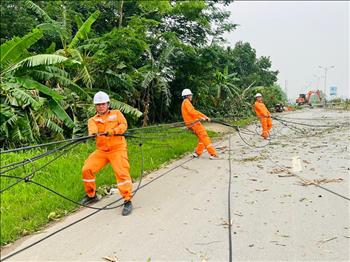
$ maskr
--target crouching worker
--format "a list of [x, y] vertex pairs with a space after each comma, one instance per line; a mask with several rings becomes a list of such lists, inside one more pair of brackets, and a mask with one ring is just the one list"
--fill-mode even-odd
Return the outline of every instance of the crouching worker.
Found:
[[123, 216], [129, 215], [132, 210], [132, 205], [131, 201], [132, 193], [132, 181], [129, 172], [129, 165], [127, 151], [127, 144], [124, 136], [120, 136], [127, 130], [127, 122], [122, 113], [118, 110], [109, 110], [109, 96], [104, 92], [101, 91], [96, 93], [93, 99], [97, 114], [88, 120], [88, 131], [89, 135], [96, 135], [96, 149], [86, 160], [82, 169], [82, 173], [86, 195], [81, 202], [83, 205], [97, 201], [96, 191], [95, 174], [101, 170], [107, 163], [110, 163], [113, 169], [116, 178], [118, 190], [124, 199], [124, 203], [122, 213]]
[[184, 89], [182, 92], [183, 101], [182, 103], [181, 110], [183, 119], [186, 125], [198, 138], [198, 144], [192, 156], [198, 158], [203, 152], [205, 148], [206, 148], [212, 160], [219, 159], [219, 157], [216, 151], [212, 145], [211, 141], [204, 126], [200, 122], [200, 120], [207, 121], [211, 121], [208, 117], [199, 111], [195, 110], [191, 102], [193, 94], [190, 89]]
[[270, 135], [270, 130], [272, 127], [272, 122], [271, 115], [269, 111], [266, 107], [262, 100], [262, 96], [259, 92], [255, 95], [256, 101], [254, 105], [254, 109], [258, 118], [260, 118], [261, 123], [262, 127], [262, 132], [261, 136], [265, 139], [269, 139]]

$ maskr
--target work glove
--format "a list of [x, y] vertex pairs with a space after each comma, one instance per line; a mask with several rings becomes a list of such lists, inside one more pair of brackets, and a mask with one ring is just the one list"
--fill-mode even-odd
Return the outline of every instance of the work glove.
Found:
[[113, 129], [109, 129], [105, 132], [107, 136], [113, 136], [115, 134]]

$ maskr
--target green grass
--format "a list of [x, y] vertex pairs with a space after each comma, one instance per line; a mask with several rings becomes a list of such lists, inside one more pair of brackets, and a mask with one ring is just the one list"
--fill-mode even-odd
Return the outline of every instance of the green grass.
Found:
[[[19, 184], [1, 194], [1, 246], [11, 242], [22, 236], [32, 233], [43, 227], [52, 220], [63, 216], [75, 210], [77, 206], [69, 201], [65, 200], [42, 188], [30, 183], [20, 182]], [[95, 150], [95, 145], [93, 140], [79, 145], [57, 160], [35, 174], [33, 180], [46, 186], [78, 202], [85, 194], [82, 181], [81, 170], [84, 162], [88, 155]], [[157, 129], [147, 129], [147, 131], [159, 131], [160, 133], [143, 133], [144, 139], [143, 147], [144, 157], [144, 170], [148, 171], [156, 169], [171, 159], [178, 158], [187, 152], [192, 151], [195, 147], [198, 139], [191, 133], [178, 128], [174, 129], [162, 129], [158, 127]], [[141, 173], [141, 157], [139, 144], [141, 140], [133, 138], [128, 138], [128, 154], [131, 168], [130, 172], [133, 179], [137, 180]], [[45, 151], [35, 149], [20, 153], [13, 153], [1, 155], [1, 166], [34, 156]], [[97, 185], [100, 189], [106, 186], [114, 185], [116, 183], [114, 175], [109, 164], [97, 174], [96, 179]], [[25, 166], [9, 172], [5, 174], [24, 177], [32, 171], [57, 155], [57, 152], [54, 156], [50, 156]], [[2, 189], [17, 180], [10, 178], [1, 177], [0, 180]], [[218, 136], [212, 132], [208, 132], [211, 137]], [[140, 135], [142, 131], [137, 131], [134, 135]]]
[[256, 116], [251, 116], [253, 115], [249, 116], [248, 116], [244, 118], [232, 121], [233, 126], [234, 125], [241, 126], [245, 126], [250, 124], [256, 120], [257, 120]]

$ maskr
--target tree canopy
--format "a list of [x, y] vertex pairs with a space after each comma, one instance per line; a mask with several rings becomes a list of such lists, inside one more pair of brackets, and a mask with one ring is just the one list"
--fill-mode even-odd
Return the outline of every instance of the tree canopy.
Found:
[[233, 32], [238, 26], [230, 21], [230, 14], [222, 7], [233, 1], [154, 1], [121, 0], [117, 1], [98, 0], [62, 1], [17, 1], [3, 0], [1, 6], [1, 97], [0, 147], [9, 147], [79, 135], [86, 132], [86, 120], [95, 112], [91, 100], [95, 91], [104, 90], [112, 97], [111, 105], [124, 112], [131, 126], [173, 121], [180, 119], [181, 90], [185, 88], [191, 89], [194, 94], [194, 102], [199, 109], [211, 116], [233, 115], [239, 117], [249, 114], [253, 95], [256, 90], [274, 95], [267, 101], [270, 106], [285, 99], [280, 88], [276, 84], [278, 72], [271, 69], [272, 62], [268, 56], [257, 57], [255, 49], [247, 42], [238, 42], [232, 47], [226, 47], [223, 36], [225, 32]]

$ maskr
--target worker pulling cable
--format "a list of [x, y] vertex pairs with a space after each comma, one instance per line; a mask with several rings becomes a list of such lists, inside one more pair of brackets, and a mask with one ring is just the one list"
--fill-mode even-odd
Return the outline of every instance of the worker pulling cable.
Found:
[[[198, 145], [193, 153], [193, 157], [198, 158], [203, 152], [205, 148], [210, 155], [210, 159], [213, 160], [219, 159], [218, 154], [213, 146], [205, 128], [199, 121], [210, 121], [210, 118], [204, 114], [196, 110], [191, 103], [193, 95], [190, 89], [184, 89], [182, 92], [183, 101], [181, 106], [181, 110], [182, 116], [185, 122], [187, 127], [197, 136], [198, 140]], [[192, 123], [194, 124], [187, 124]]]

